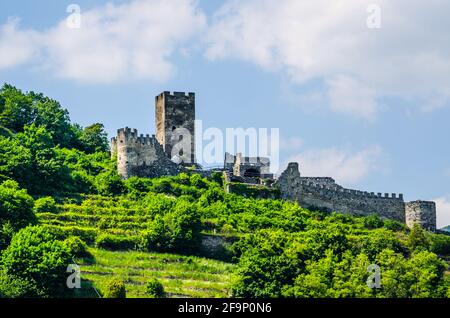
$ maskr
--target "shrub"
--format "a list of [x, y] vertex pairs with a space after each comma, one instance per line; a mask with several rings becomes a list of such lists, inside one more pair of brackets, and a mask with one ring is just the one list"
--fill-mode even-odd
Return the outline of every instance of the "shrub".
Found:
[[58, 211], [55, 200], [51, 197], [45, 197], [39, 199], [35, 201], [33, 211], [36, 213], [57, 213]]
[[155, 298], [164, 298], [166, 294], [165, 293], [163, 284], [158, 280], [157, 279], [153, 279], [149, 281], [148, 281], [146, 285], [146, 291], [149, 296]]
[[389, 230], [398, 232], [402, 231], [406, 231], [407, 228], [406, 225], [400, 222], [391, 220], [384, 220], [384, 228], [385, 228]]
[[366, 228], [371, 229], [375, 229], [383, 227], [384, 223], [378, 215], [373, 214], [364, 218], [364, 224]]
[[18, 230], [31, 224], [37, 223], [37, 219], [33, 212], [33, 206], [34, 202], [31, 196], [27, 192], [26, 190], [20, 189], [18, 183], [14, 181], [5, 181], [0, 186], [0, 224], [7, 222], [16, 230]]
[[64, 241], [64, 242], [69, 249], [72, 256], [74, 257], [78, 257], [82, 258], [91, 256], [90, 255], [88, 251], [86, 243], [76, 236], [72, 236], [68, 238]]
[[412, 251], [419, 250], [428, 250], [430, 247], [430, 242], [425, 232], [422, 227], [418, 224], [414, 224], [409, 235], [408, 240], [408, 244], [410, 248]]
[[126, 290], [124, 282], [120, 279], [117, 278], [113, 278], [108, 282], [106, 286], [106, 290], [103, 297], [106, 298], [126, 298]]
[[131, 177], [125, 181], [125, 185], [128, 190], [129, 193], [145, 193], [149, 192], [152, 187], [152, 180], [147, 178]]
[[21, 230], [13, 236], [10, 246], [2, 253], [2, 264], [4, 272], [12, 280], [18, 279], [25, 280], [29, 282], [27, 286], [31, 288], [25, 290], [27, 294], [35, 297], [39, 297], [45, 295], [50, 297], [55, 296], [60, 296], [65, 292], [66, 272], [67, 267], [71, 262], [70, 252], [67, 246], [61, 241], [56, 240], [55, 235], [45, 228], [37, 226], [32, 226]]
[[135, 250], [139, 243], [139, 237], [127, 237], [109, 234], [102, 234], [96, 238], [96, 246], [100, 248], [113, 251], [122, 250]]
[[8, 221], [4, 223], [3, 223], [0, 228], [0, 251], [6, 248], [10, 243], [15, 231], [13, 227], [9, 221]]
[[97, 190], [99, 194], [107, 196], [110, 195], [120, 195], [125, 191], [125, 187], [124, 182], [120, 176], [114, 171], [107, 171], [96, 176], [95, 181], [95, 185]]
[[431, 243], [431, 251], [434, 253], [441, 255], [450, 255], [450, 236], [441, 234], [430, 234], [429, 236], [429, 240]]

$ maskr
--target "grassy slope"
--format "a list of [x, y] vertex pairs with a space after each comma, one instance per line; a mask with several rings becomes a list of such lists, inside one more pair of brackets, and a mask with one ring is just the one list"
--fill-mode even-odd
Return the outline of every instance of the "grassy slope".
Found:
[[[233, 265], [210, 259], [170, 254], [149, 253], [130, 251], [107, 251], [95, 248], [89, 248], [94, 257], [92, 264], [80, 263], [83, 282], [83, 288], [78, 292], [78, 297], [98, 297], [93, 288], [103, 291], [107, 281], [114, 276], [122, 278], [126, 283], [127, 297], [145, 297], [145, 282], [154, 277], [160, 279], [164, 286], [168, 297], [194, 297], [198, 298], [213, 297], [227, 297]], [[138, 234], [141, 230], [146, 228], [146, 222], [151, 218], [141, 214], [134, 209], [103, 207], [104, 203], [112, 199], [94, 195], [95, 201], [87, 207], [68, 204], [60, 206], [62, 211], [56, 214], [50, 213], [39, 213], [38, 217], [41, 223], [59, 228], [74, 226], [82, 230], [89, 230], [96, 231], [98, 235], [102, 233], [117, 234], [128, 237]], [[106, 220], [111, 219], [116, 221], [111, 224], [102, 226], [100, 220]]]
[[233, 265], [213, 260], [203, 258], [182, 256], [171, 254], [148, 253], [138, 252], [112, 252], [93, 248], [89, 250], [96, 260], [91, 264], [81, 264], [81, 276], [83, 280], [84, 294], [80, 295], [86, 297], [96, 297], [95, 293], [92, 288], [85, 288], [93, 286], [100, 291], [104, 290], [105, 284], [112, 276], [121, 278], [126, 282], [127, 297], [146, 297], [145, 290], [145, 283], [152, 278], [158, 278], [163, 284], [167, 293], [167, 297], [195, 297], [199, 298], [210, 297], [227, 297], [230, 280]]

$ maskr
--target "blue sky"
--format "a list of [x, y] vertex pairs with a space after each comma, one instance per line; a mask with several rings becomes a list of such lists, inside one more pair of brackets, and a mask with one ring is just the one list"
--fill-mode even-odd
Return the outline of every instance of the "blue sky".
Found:
[[[24, 90], [40, 91], [58, 100], [69, 110], [72, 120], [84, 125], [102, 121], [112, 137], [117, 128], [127, 126], [137, 128], [142, 133], [152, 133], [154, 129], [154, 97], [162, 91], [194, 91], [197, 95], [197, 115], [205, 127], [251, 127], [280, 128], [280, 162], [298, 161], [303, 175], [324, 175], [333, 177], [344, 186], [368, 191], [404, 193], [406, 200], [436, 200], [438, 204], [438, 226], [450, 224], [450, 124], [450, 43], [448, 39], [450, 3], [443, 1], [378, 1], [380, 28], [368, 28], [367, 21], [374, 12], [366, 9], [373, 1], [350, 0], [342, 1], [259, 0], [235, 1], [201, 0], [71, 1], [51, 0], [34, 1], [28, 0], [14, 1], [0, 1], [0, 81], [12, 84]], [[66, 6], [75, 2], [81, 9], [80, 29], [68, 29]]]

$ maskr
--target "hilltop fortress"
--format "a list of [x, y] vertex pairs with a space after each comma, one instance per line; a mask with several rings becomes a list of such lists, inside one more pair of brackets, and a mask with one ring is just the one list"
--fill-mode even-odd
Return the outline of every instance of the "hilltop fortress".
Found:
[[[402, 194], [376, 193], [347, 189], [339, 185], [331, 177], [301, 177], [298, 163], [290, 163], [285, 171], [276, 179], [270, 172], [270, 158], [257, 158], [244, 157], [240, 154], [234, 155], [226, 153], [223, 168], [214, 170], [223, 172], [227, 185], [238, 184], [247, 185], [254, 188], [267, 188], [275, 190], [282, 199], [298, 202], [302, 207], [330, 212], [335, 211], [355, 215], [365, 215], [376, 214], [383, 218], [390, 219], [404, 223], [410, 227], [416, 223], [430, 231], [436, 231], [436, 206], [434, 202], [422, 201], [405, 202]], [[135, 176], [152, 178], [167, 175], [175, 175], [191, 167], [190, 171], [195, 171], [205, 176], [210, 174], [212, 170], [203, 170], [196, 164], [195, 147], [195, 93], [164, 92], [155, 98], [155, 105], [156, 135], [139, 135], [137, 129], [123, 128], [118, 130], [117, 137], [112, 138], [111, 143], [112, 156], [117, 162], [118, 173], [124, 178]], [[228, 191], [233, 191], [231, 186], [227, 186]], [[185, 145], [180, 149], [179, 144]]]

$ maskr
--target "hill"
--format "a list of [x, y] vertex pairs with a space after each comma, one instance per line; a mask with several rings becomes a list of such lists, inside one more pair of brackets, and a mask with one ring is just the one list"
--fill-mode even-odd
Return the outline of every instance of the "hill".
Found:
[[[418, 226], [408, 229], [404, 224], [372, 215], [364, 217], [308, 210], [293, 202], [269, 199], [258, 199], [243, 189], [232, 194], [225, 191], [226, 182], [221, 173], [213, 173], [208, 179], [192, 172], [152, 179], [134, 177], [124, 180], [120, 177], [108, 151], [108, 142], [102, 124], [97, 123], [84, 128], [71, 122], [67, 112], [55, 100], [33, 92], [26, 93], [6, 84], [0, 91], [0, 125], [12, 133], [0, 136], [0, 297], [123, 297], [126, 291], [128, 297], [146, 297], [147, 283], [156, 278], [155, 286], [162, 286], [168, 297], [259, 297], [352, 298], [357, 297], [408, 298], [450, 297], [450, 279], [445, 261], [450, 254], [450, 236], [428, 233]], [[68, 277], [67, 267], [74, 262], [81, 265], [82, 289], [72, 289], [66, 284]], [[375, 264], [381, 271], [381, 289], [373, 288], [367, 283]]]

